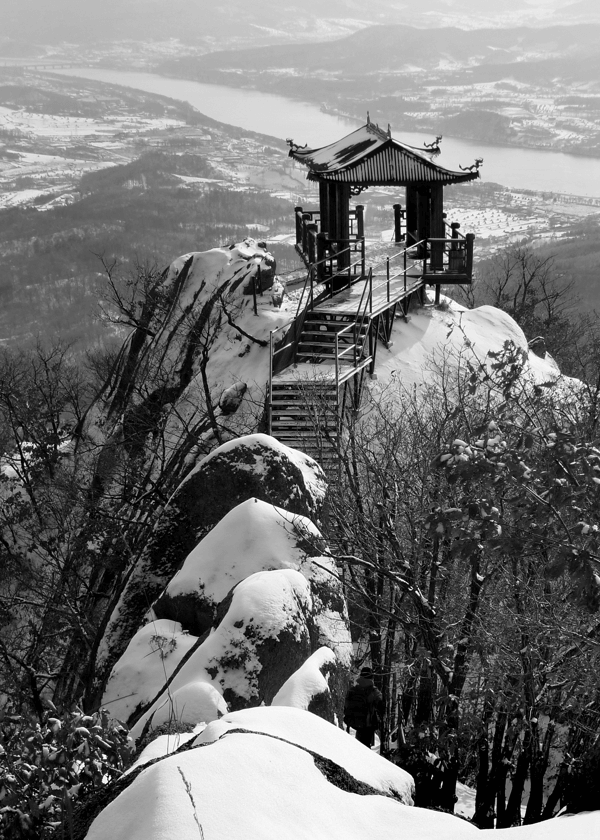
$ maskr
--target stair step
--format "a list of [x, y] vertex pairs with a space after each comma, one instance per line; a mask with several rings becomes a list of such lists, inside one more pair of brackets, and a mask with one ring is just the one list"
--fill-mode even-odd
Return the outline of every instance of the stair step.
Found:
[[[333, 347], [335, 347], [337, 333], [313, 332], [308, 332], [305, 330], [300, 337], [300, 342], [315, 341], [324, 341]], [[337, 342], [340, 346], [343, 344], [351, 344], [354, 342], [355, 338], [359, 340], [362, 339], [364, 341], [368, 333], [359, 331], [356, 335], [353, 332], [346, 335], [338, 336]]]
[[[315, 436], [307, 432], [299, 432], [295, 433], [289, 429], [273, 429], [273, 437], [275, 437], [283, 443], [289, 440], [294, 440], [301, 441], [303, 446], [309, 446], [313, 449], [319, 449], [319, 444], [315, 442]], [[325, 439], [321, 445], [324, 448], [328, 448], [333, 447], [337, 439], [332, 436], [331, 443], [327, 443]]]
[[272, 382], [272, 390], [281, 393], [285, 392], [289, 393], [304, 392], [314, 390], [336, 390], [336, 386], [334, 382], [329, 382], [310, 380], [302, 380], [291, 382]]
[[284, 404], [287, 402], [294, 403], [310, 401], [317, 402], [325, 401], [329, 403], [337, 401], [337, 388], [328, 393], [318, 394], [308, 394], [301, 391], [295, 392], [285, 391], [287, 392], [274, 392], [272, 395], [272, 403]]
[[[315, 352], [320, 349], [323, 350], [328, 350], [335, 351], [335, 344], [326, 342], [302, 341], [298, 344], [298, 353], [309, 352], [314, 348]], [[339, 344], [339, 349], [345, 350], [346, 349], [360, 346], [352, 342]]]
[[272, 413], [276, 414], [287, 413], [305, 413], [319, 411], [322, 406], [323, 412], [332, 413], [337, 410], [337, 401], [332, 401], [313, 403], [307, 403], [302, 400], [288, 402], [271, 402]]

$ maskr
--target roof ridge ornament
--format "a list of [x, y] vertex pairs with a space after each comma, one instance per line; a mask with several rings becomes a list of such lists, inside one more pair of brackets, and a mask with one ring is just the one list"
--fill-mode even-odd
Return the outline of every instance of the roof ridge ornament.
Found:
[[440, 145], [443, 138], [443, 135], [438, 135], [433, 142], [429, 143], [423, 143], [424, 147], [427, 151], [428, 154], [437, 155], [441, 153]]
[[369, 133], [373, 134], [382, 140], [388, 140], [391, 136], [391, 132], [388, 124], [388, 132], [380, 128], [378, 124], [371, 121], [369, 111], [367, 111], [367, 119], [366, 128]]
[[466, 167], [459, 165], [459, 169], [462, 171], [467, 171], [472, 172], [474, 171], [479, 172], [480, 167], [483, 165], [483, 158], [476, 158], [474, 163], [470, 166]]
[[290, 138], [286, 138], [286, 142], [290, 147], [290, 156], [294, 152], [303, 149], [307, 149], [308, 143], [301, 146], [293, 141], [294, 140]]

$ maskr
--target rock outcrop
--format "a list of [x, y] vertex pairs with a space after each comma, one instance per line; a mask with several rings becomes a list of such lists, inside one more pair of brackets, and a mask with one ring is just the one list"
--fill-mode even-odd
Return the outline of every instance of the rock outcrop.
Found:
[[[311, 520], [253, 497], [234, 508], [193, 549], [146, 616], [146, 624], [137, 632], [112, 670], [102, 702], [115, 716], [132, 726], [134, 737], [168, 719], [191, 725], [199, 723], [198, 709], [202, 707], [198, 694], [200, 683], [211, 686], [233, 710], [264, 704], [289, 704], [310, 710], [331, 721], [340, 720], [352, 655], [345, 598], [321, 534]], [[212, 692], [207, 714], [211, 720], [223, 711]], [[186, 706], [181, 697], [197, 698]]]
[[[194, 605], [190, 607], [190, 597], [178, 598], [178, 607], [165, 608], [165, 603], [176, 597], [167, 591], [161, 595], [194, 547], [241, 502], [254, 498], [271, 511], [275, 505], [289, 511], [289, 516], [307, 517], [319, 521], [326, 490], [323, 472], [314, 460], [264, 434], [253, 434], [227, 442], [207, 456], [196, 466], [176, 490], [157, 522], [151, 538], [136, 562], [105, 632], [96, 662], [97, 680], [102, 686], [112, 667], [142, 623], [150, 605], [158, 598], [155, 615], [180, 621], [191, 634], [200, 635], [213, 623], [217, 601], [204, 602], [197, 592], [193, 597]], [[232, 526], [241, 536], [248, 523], [236, 521]], [[281, 522], [274, 534], [285, 530]], [[267, 563], [259, 568], [277, 568]], [[269, 542], [264, 535], [262, 540], [266, 548]], [[232, 577], [226, 590], [233, 585]], [[255, 540], [262, 541], [258, 532]], [[313, 548], [312, 554], [320, 553]]]

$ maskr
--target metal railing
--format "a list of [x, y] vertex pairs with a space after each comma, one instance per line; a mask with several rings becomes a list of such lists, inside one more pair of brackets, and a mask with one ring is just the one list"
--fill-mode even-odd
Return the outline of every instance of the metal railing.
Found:
[[[270, 331], [269, 410], [272, 402], [272, 382], [277, 362], [287, 350], [290, 364], [294, 362], [306, 314], [317, 302], [347, 289], [362, 280], [366, 279], [354, 322], [335, 334], [335, 382], [339, 383], [340, 365], [349, 353], [353, 353], [353, 366], [358, 368], [364, 357], [364, 340], [359, 354], [363, 330], [373, 313], [373, 297], [380, 289], [385, 288], [385, 300], [388, 305], [397, 298], [398, 290], [393, 287], [399, 279], [402, 283], [402, 291], [405, 296], [431, 275], [447, 280], [453, 275], [458, 277], [471, 276], [472, 270], [473, 234], [465, 236], [457, 232], [457, 226], [452, 225], [452, 236], [448, 238], [424, 238], [393, 254], [372, 263], [366, 278], [364, 276], [364, 249], [360, 259], [327, 277], [327, 287], [315, 295], [316, 288], [324, 285], [319, 276], [319, 268], [340, 255], [326, 256], [309, 265], [307, 273], [299, 298], [294, 321]], [[385, 280], [374, 284], [374, 270], [385, 265]], [[414, 276], [418, 282], [409, 287], [407, 280], [410, 272], [415, 270], [415, 262], [423, 263]], [[340, 349], [340, 339], [348, 335], [353, 330], [353, 342]], [[277, 336], [285, 331], [287, 341], [276, 347]], [[392, 264], [401, 260], [399, 268]], [[361, 274], [354, 270], [361, 265]], [[335, 280], [343, 280], [342, 285], [336, 284]], [[350, 246], [346, 252], [352, 253]]]
[[[357, 312], [357, 316], [354, 321], [335, 334], [335, 373], [336, 387], [340, 383], [340, 364], [346, 354], [352, 351], [353, 356], [352, 363], [356, 370], [364, 358], [364, 349], [367, 336], [363, 331], [368, 324], [370, 317], [373, 287], [372, 281], [373, 275], [371, 268], [362, 293]], [[353, 341], [340, 352], [339, 338], [348, 334], [353, 331]], [[360, 359], [359, 355], [359, 344], [360, 346]]]

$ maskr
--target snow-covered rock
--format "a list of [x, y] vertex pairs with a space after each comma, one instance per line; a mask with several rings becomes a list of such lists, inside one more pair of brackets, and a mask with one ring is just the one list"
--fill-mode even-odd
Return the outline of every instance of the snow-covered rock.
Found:
[[[303, 837], [320, 838], [361, 838], [393, 835], [405, 813], [408, 830], [419, 824], [426, 813], [410, 808], [413, 782], [408, 774], [370, 751], [340, 729], [307, 712], [293, 708], [260, 708], [234, 713], [210, 725], [178, 752], [130, 774], [118, 784], [122, 792], [94, 821], [87, 835], [90, 840], [154, 840], [171, 838], [181, 840], [200, 836], [199, 823], [206, 838], [267, 838]], [[442, 831], [446, 823], [439, 822], [438, 831]], [[433, 825], [439, 815], [433, 814]]]
[[[412, 779], [407, 773], [360, 744], [340, 729], [307, 712], [286, 707], [260, 707], [232, 713], [208, 725], [199, 735], [164, 738], [144, 752], [136, 767], [114, 785], [114, 798], [99, 814], [93, 805], [88, 811], [86, 840], [195, 840], [201, 836], [211, 840], [277, 840], [304, 838], [314, 840], [387, 840], [391, 838], [473, 840], [482, 833], [473, 825], [449, 814], [412, 807]], [[511, 840], [586, 840], [599, 834], [600, 811], [502, 831]]]
[[[217, 608], [234, 586], [254, 572], [282, 568], [301, 569], [311, 578], [311, 563], [307, 559], [307, 554], [317, 555], [324, 546], [324, 542], [318, 530], [310, 520], [255, 498], [251, 498], [240, 504], [224, 516], [214, 528], [188, 555], [182, 567], [174, 576], [153, 606], [154, 616], [177, 619], [190, 632], [199, 636], [214, 624]], [[325, 557], [321, 562], [328, 563]]]
[[522, 330], [509, 314], [493, 306], [485, 305], [469, 310], [448, 298], [444, 298], [444, 308], [438, 309], [431, 306], [414, 310], [408, 323], [400, 323], [394, 327], [391, 347], [378, 349], [377, 369], [378, 387], [395, 379], [404, 389], [418, 388], [440, 376], [442, 371], [453, 372], [464, 366], [466, 359], [484, 362], [488, 352], [500, 353], [509, 341], [526, 355], [523, 376], [538, 384], [561, 380], [561, 374], [554, 360], [548, 355], [542, 358], [529, 349], [528, 342]]
[[[200, 539], [236, 506], [251, 498], [257, 498], [270, 509], [274, 504], [284, 508], [292, 515], [307, 516], [318, 521], [326, 490], [326, 484], [322, 470], [313, 459], [280, 443], [269, 435], [253, 434], [232, 440], [213, 451], [196, 466], [176, 490], [157, 523], [150, 541], [137, 561], [108, 626], [97, 659], [97, 675], [111, 669], [143, 621], [148, 608], [161, 594]], [[203, 620], [200, 616], [201, 608], [196, 604], [197, 621], [183, 627], [192, 633], [199, 634], [210, 625], [214, 616], [208, 613]], [[238, 544], [232, 563], [241, 563], [246, 550]], [[173, 611], [158, 608], [162, 616], [175, 615]], [[229, 591], [234, 580], [230, 577], [222, 597]], [[266, 547], [272, 533], [264, 536], [263, 543]], [[276, 565], [260, 565], [255, 568], [276, 568]], [[208, 609], [210, 613], [215, 603], [213, 598]], [[216, 554], [214, 561], [218, 566], [220, 559]]]
[[330, 648], [323, 647], [314, 652], [283, 684], [273, 699], [272, 706], [293, 707], [310, 711], [331, 722], [338, 723], [337, 712], [341, 707], [347, 685], [347, 670]]
[[[230, 511], [190, 554], [147, 617], [147, 623], [135, 635], [111, 672], [102, 701], [114, 716], [129, 723], [136, 738], [146, 729], [170, 721], [191, 724], [213, 720], [222, 713], [225, 701], [232, 710], [274, 701], [302, 706], [332, 721], [341, 714], [351, 661], [352, 651], [345, 600], [330, 557], [312, 554], [325, 548], [321, 533], [309, 519], [252, 498]], [[295, 675], [283, 695], [280, 689]], [[317, 689], [315, 668], [321, 681]]]
[[112, 673], [103, 696], [103, 705], [114, 719], [124, 722], [128, 721], [137, 709], [152, 703], [197, 641], [195, 637], [183, 632], [181, 624], [167, 619], [151, 621], [145, 625], [134, 635]]

